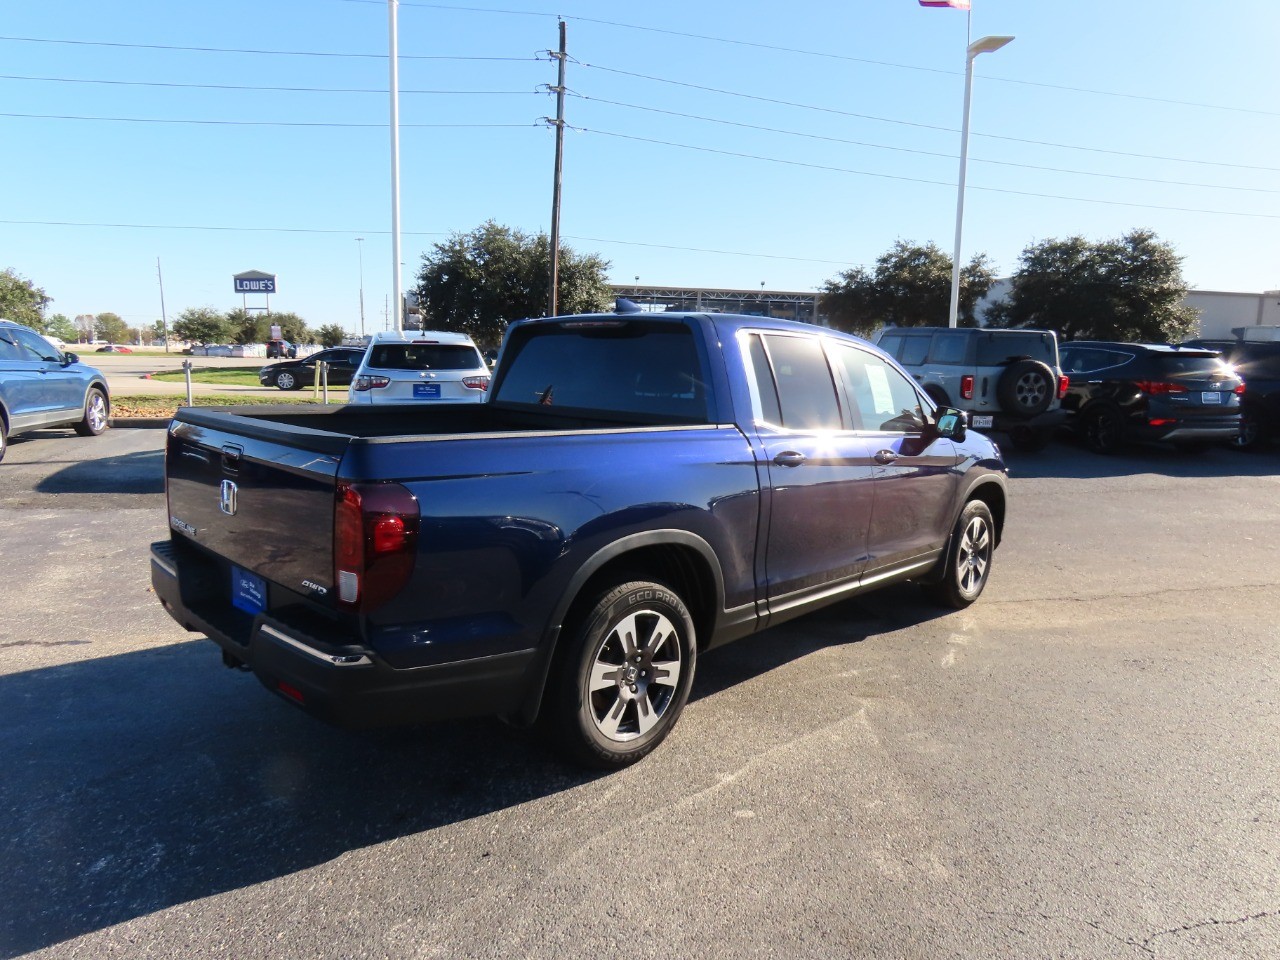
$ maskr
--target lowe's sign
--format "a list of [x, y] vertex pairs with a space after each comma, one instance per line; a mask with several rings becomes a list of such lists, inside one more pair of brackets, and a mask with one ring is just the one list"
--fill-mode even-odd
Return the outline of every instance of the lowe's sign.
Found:
[[277, 292], [275, 276], [261, 271], [248, 271], [243, 273], [237, 274], [233, 277], [236, 293], [246, 294], [250, 293], [261, 294], [273, 294]]

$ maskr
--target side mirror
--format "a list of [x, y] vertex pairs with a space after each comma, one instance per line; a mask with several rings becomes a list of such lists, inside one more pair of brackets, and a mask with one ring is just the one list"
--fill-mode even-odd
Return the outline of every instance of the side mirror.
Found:
[[937, 434], [941, 437], [960, 442], [965, 439], [967, 428], [967, 415], [961, 410], [950, 407], [941, 407], [935, 413], [935, 422]]
[[75, 353], [71, 352], [63, 353], [63, 365], [66, 366], [79, 362], [79, 356]]

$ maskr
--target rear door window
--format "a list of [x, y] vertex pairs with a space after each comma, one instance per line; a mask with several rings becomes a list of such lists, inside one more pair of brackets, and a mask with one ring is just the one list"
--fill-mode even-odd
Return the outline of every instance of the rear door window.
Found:
[[896, 357], [903, 365], [912, 366], [923, 364], [928, 356], [931, 338], [927, 335], [905, 337], [902, 352]]
[[951, 365], [964, 363], [966, 350], [970, 337], [964, 333], [946, 333], [934, 335], [929, 355], [929, 362], [934, 363]]
[[811, 336], [766, 335], [764, 339], [778, 396], [782, 426], [795, 430], [839, 430], [845, 427], [829, 364], [819, 339]]

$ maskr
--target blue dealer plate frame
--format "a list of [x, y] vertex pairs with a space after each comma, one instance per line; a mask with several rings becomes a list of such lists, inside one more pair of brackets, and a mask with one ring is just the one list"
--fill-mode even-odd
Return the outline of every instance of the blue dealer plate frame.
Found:
[[231, 600], [234, 607], [252, 615], [256, 615], [265, 611], [267, 596], [266, 579], [232, 564], [231, 571]]
[[415, 399], [440, 399], [441, 395], [441, 388], [439, 383], [425, 383], [419, 382], [413, 384], [413, 395]]

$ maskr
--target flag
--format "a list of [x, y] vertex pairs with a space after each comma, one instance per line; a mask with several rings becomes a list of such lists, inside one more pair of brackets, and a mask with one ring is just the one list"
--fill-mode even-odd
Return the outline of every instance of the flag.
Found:
[[919, 0], [920, 5], [926, 7], [947, 7], [969, 11], [971, 5], [969, 0]]

